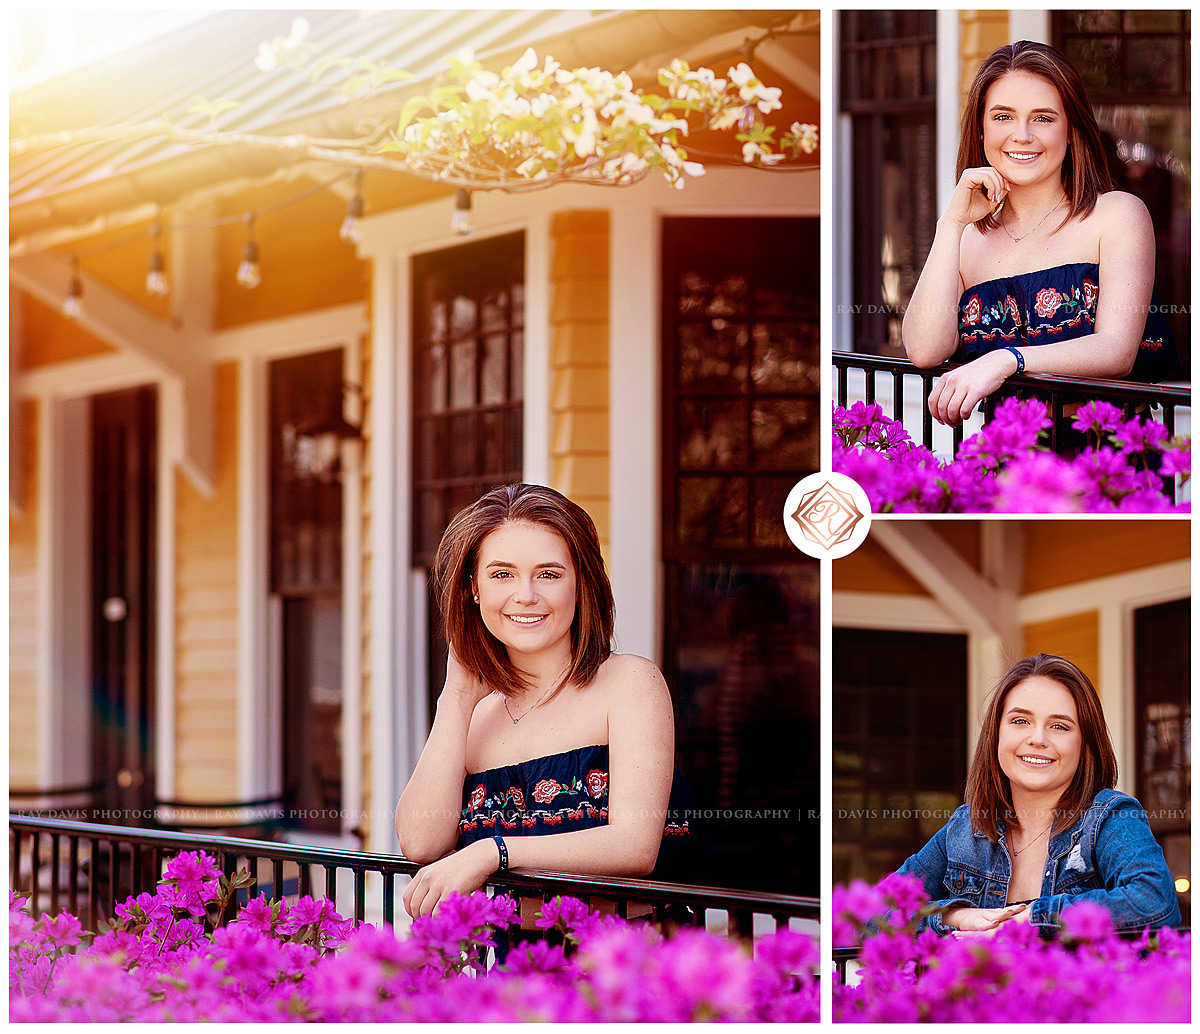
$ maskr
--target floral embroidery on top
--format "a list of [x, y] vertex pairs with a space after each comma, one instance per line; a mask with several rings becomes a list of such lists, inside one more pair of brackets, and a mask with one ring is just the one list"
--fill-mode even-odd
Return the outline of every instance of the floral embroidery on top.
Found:
[[[463, 847], [475, 840], [496, 834], [527, 835], [569, 831], [602, 825], [608, 822], [608, 746], [596, 745], [468, 775], [464, 782], [463, 807], [459, 823], [459, 847]], [[675, 800], [674, 784], [663, 836], [677, 846], [688, 843], [687, 790], [681, 803]]]
[[1051, 286], [1038, 291], [1035, 303], [1035, 310], [1040, 317], [1047, 319], [1053, 316], [1063, 302], [1063, 295]]
[[973, 325], [980, 322], [982, 311], [982, 303], [977, 295], [971, 298], [964, 308], [963, 313], [964, 321], [969, 325]]
[[554, 799], [559, 793], [561, 788], [559, 783], [555, 780], [551, 779], [547, 779], [539, 782], [534, 788], [531, 794], [534, 800], [540, 803], [548, 803]]
[[1094, 310], [1098, 299], [1098, 286], [1085, 278], [1082, 285], [1084, 304], [1088, 309]]

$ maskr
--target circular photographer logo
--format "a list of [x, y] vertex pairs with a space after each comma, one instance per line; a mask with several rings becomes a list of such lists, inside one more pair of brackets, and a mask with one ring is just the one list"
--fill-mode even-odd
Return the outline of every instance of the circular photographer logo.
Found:
[[869, 501], [863, 489], [852, 479], [840, 473], [817, 473], [804, 478], [791, 489], [784, 506], [784, 525], [790, 539], [802, 552], [819, 559], [837, 559], [854, 551], [866, 537], [871, 521]]

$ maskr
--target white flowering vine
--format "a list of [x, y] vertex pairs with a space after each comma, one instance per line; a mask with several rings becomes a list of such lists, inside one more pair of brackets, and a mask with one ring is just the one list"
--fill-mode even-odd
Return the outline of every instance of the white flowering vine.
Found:
[[[468, 50], [457, 54], [426, 95], [412, 98], [389, 120], [364, 126], [361, 138], [318, 140], [305, 136], [226, 131], [217, 127], [221, 116], [239, 106], [235, 100], [195, 97], [186, 114], [208, 120], [202, 128], [189, 128], [177, 121], [161, 119], [135, 125], [91, 128], [10, 141], [10, 157], [49, 146], [157, 136], [198, 145], [246, 144], [289, 151], [292, 156], [358, 168], [402, 171], [469, 189], [529, 190], [564, 182], [628, 185], [656, 172], [677, 188], [706, 169], [685, 146], [690, 132], [711, 130], [735, 133], [744, 163], [761, 168], [776, 166], [814, 152], [819, 145], [818, 126], [797, 122], [781, 132], [762, 120], [781, 108], [781, 90], [764, 84], [746, 62], [730, 68], [724, 79], [707, 67], [693, 68], [678, 58], [659, 71], [656, 87], [639, 89], [626, 72], [615, 74], [599, 68], [569, 69], [530, 50], [499, 74], [483, 67]], [[298, 16], [288, 34], [260, 44], [254, 63], [265, 74], [288, 68], [348, 99], [360, 97], [413, 76], [380, 63], [353, 57], [318, 57], [320, 48], [308, 39], [309, 22]]]

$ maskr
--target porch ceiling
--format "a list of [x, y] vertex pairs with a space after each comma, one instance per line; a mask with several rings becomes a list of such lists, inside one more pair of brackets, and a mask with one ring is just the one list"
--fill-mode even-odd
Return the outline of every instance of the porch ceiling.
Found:
[[[238, 100], [239, 106], [221, 118], [222, 128], [233, 131], [352, 139], [371, 115], [398, 111], [406, 97], [423, 92], [451, 54], [468, 46], [486, 66], [501, 69], [530, 45], [568, 66], [597, 65], [649, 77], [662, 62], [681, 55], [694, 63], [731, 57], [741, 44], [768, 29], [803, 20], [799, 11], [407, 11], [228, 11], [216, 13], [133, 53], [122, 54], [10, 95], [10, 138], [167, 118], [178, 119], [195, 98]], [[85, 229], [101, 219], [150, 205], [166, 206], [279, 175], [290, 163], [279, 151], [245, 144], [200, 147], [154, 138], [54, 148], [10, 157], [10, 246], [22, 238], [70, 228]], [[311, 23], [309, 39], [319, 44], [323, 55], [355, 55], [414, 73], [415, 80], [364, 100], [345, 102], [285, 69], [263, 74], [253, 64], [259, 43], [288, 33], [293, 18], [302, 15]], [[817, 95], [819, 37], [812, 35], [772, 41], [761, 56], [811, 95]]]

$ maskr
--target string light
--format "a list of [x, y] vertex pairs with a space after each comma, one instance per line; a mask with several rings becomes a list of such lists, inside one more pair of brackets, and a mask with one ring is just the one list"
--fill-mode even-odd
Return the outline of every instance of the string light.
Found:
[[259, 251], [258, 246], [253, 236], [254, 214], [250, 213], [245, 216], [247, 227], [248, 239], [244, 247], [242, 259], [237, 271], [236, 278], [238, 285], [248, 289], [253, 289], [261, 283], [261, 271], [259, 263]]
[[470, 191], [465, 188], [458, 188], [455, 193], [454, 210], [451, 221], [451, 229], [454, 233], [465, 236], [470, 234], [473, 230], [471, 215], [472, 201]]
[[78, 260], [76, 255], [72, 254], [71, 259], [71, 276], [67, 296], [62, 307], [62, 313], [67, 319], [78, 320], [82, 314], [82, 302], [83, 288], [78, 269]]
[[345, 217], [339, 231], [340, 239], [349, 243], [358, 244], [360, 240], [360, 234], [358, 224], [364, 213], [364, 204], [361, 191], [362, 175], [362, 170], [355, 170], [354, 177], [354, 192], [348, 203]]
[[169, 291], [169, 286], [165, 272], [165, 264], [160, 244], [161, 230], [161, 224], [156, 222], [151, 231], [153, 242], [153, 251], [151, 256], [149, 269], [145, 282], [145, 290], [154, 297], [165, 297]]
[[[79, 258], [102, 253], [139, 241], [149, 235], [153, 243], [145, 284], [146, 291], [154, 297], [163, 297], [171, 291], [161, 245], [162, 223], [157, 218], [150, 228], [136, 231], [125, 237], [84, 249], [71, 255], [71, 275], [67, 296], [60, 311], [68, 318], [77, 320], [82, 313], [83, 286], [78, 269]], [[173, 223], [172, 232], [178, 233], [222, 227], [241, 221], [247, 225], [247, 238], [236, 274], [237, 284], [248, 289], [256, 288], [262, 280], [259, 247], [254, 235], [254, 224], [257, 217], [284, 209], [327, 190], [352, 173], [342, 172], [327, 182], [256, 211], [191, 223]], [[354, 192], [347, 204], [346, 214], [339, 231], [339, 238], [357, 244], [360, 238], [359, 223], [365, 211], [361, 188], [362, 169], [354, 169]], [[471, 190], [459, 187], [456, 191], [451, 226], [454, 233], [465, 236], [473, 233]]]

